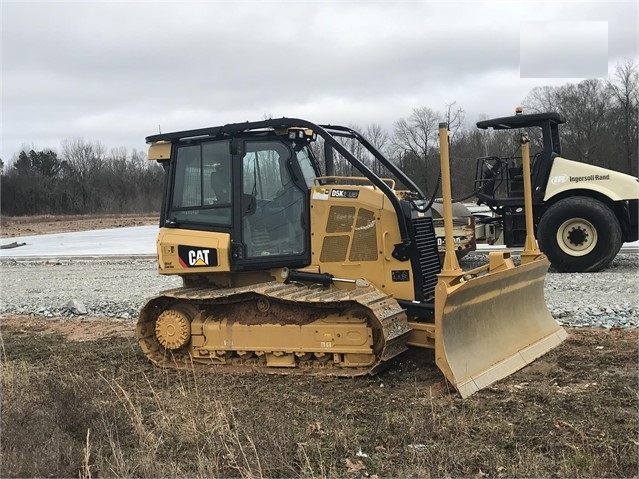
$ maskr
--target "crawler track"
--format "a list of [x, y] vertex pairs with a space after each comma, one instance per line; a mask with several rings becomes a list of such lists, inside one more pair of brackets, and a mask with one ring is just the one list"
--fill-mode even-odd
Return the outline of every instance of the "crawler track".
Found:
[[[264, 371], [268, 373], [355, 376], [378, 372], [394, 357], [406, 350], [406, 337], [409, 329], [404, 311], [393, 298], [371, 286], [347, 290], [328, 288], [311, 288], [297, 284], [268, 283], [236, 288], [214, 289], [207, 287], [192, 287], [169, 290], [150, 300], [141, 311], [137, 327], [138, 340], [142, 350], [152, 362], [161, 367], [216, 372]], [[173, 310], [189, 311], [190, 317], [188, 337], [180, 348], [165, 348], [158, 336], [158, 319], [164, 312]], [[344, 338], [356, 338], [357, 346], [351, 346]]]

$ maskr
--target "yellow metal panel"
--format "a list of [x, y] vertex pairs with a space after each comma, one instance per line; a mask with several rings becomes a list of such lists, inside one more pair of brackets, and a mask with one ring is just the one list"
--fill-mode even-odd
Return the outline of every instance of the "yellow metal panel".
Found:
[[227, 350], [238, 350], [293, 353], [298, 352], [311, 352], [324, 351], [331, 353], [336, 351], [347, 353], [372, 354], [372, 330], [364, 323], [345, 324], [341, 323], [330, 323], [319, 320], [306, 325], [254, 324], [229, 323], [225, 320], [217, 321], [211, 319], [205, 321], [202, 325], [202, 332], [205, 340], [200, 348], [214, 351]]
[[169, 160], [171, 156], [171, 148], [172, 144], [169, 142], [161, 141], [150, 145], [148, 152], [148, 160]]
[[[230, 272], [229, 256], [230, 246], [230, 237], [229, 233], [210, 232], [172, 228], [161, 228], [159, 232], [157, 242], [159, 274], [187, 274], [192, 273], [196, 274], [216, 272]], [[179, 257], [180, 246], [189, 246], [206, 253], [205, 259], [212, 256], [214, 249], [218, 264], [214, 266], [207, 266], [191, 265]]]
[[[394, 246], [401, 241], [396, 214], [392, 206], [380, 190], [369, 186], [340, 184], [335, 186], [314, 186], [311, 191], [311, 232], [312, 262], [322, 273], [329, 273], [339, 278], [364, 278], [385, 292], [397, 298], [412, 300], [414, 296], [413, 278], [410, 262], [400, 262], [391, 256]], [[407, 271], [406, 281], [392, 281], [393, 271]], [[357, 191], [357, 198], [339, 196], [334, 190], [342, 190]], [[355, 240], [358, 244], [353, 246]]]
[[411, 330], [408, 336], [406, 344], [412, 346], [431, 349], [435, 349], [435, 324], [408, 322], [409, 326]]

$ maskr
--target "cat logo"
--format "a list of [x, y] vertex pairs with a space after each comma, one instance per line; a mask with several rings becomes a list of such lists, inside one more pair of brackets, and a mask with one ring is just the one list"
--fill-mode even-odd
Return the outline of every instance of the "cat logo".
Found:
[[181, 266], [185, 268], [196, 267], [205, 267], [216, 266], [218, 265], [217, 256], [217, 250], [192, 246], [178, 245], [178, 253]]
[[188, 254], [189, 262], [189, 266], [208, 266], [209, 258], [209, 252], [211, 252], [207, 249], [205, 250], [190, 250]]

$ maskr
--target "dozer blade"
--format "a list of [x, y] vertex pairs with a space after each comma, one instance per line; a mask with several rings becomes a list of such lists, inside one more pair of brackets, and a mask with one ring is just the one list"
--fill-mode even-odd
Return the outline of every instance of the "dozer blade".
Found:
[[457, 283], [440, 277], [437, 287], [435, 307], [435, 352], [437, 365], [463, 398], [517, 371], [558, 345], [566, 338], [567, 334], [553, 318], [547, 308], [544, 297], [544, 278], [550, 263], [542, 254], [537, 260], [515, 267], [509, 257], [501, 269]]

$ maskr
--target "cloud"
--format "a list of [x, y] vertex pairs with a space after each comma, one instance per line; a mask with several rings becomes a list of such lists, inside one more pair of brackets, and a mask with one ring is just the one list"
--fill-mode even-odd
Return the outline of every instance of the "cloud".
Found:
[[439, 111], [454, 100], [467, 111], [467, 116], [509, 113], [532, 87], [551, 83], [519, 78], [519, 26], [522, 21], [572, 20], [609, 22], [609, 58], [618, 58], [636, 51], [637, 6], [631, 2], [468, 2], [202, 2], [2, 2], [2, 158], [9, 159], [24, 142], [56, 148], [61, 139], [80, 136], [115, 147], [144, 148], [144, 137], [157, 131], [158, 124], [166, 131], [258, 119], [267, 114], [305, 117], [313, 121], [364, 125], [375, 122], [388, 127], [416, 107], [427, 106]]

